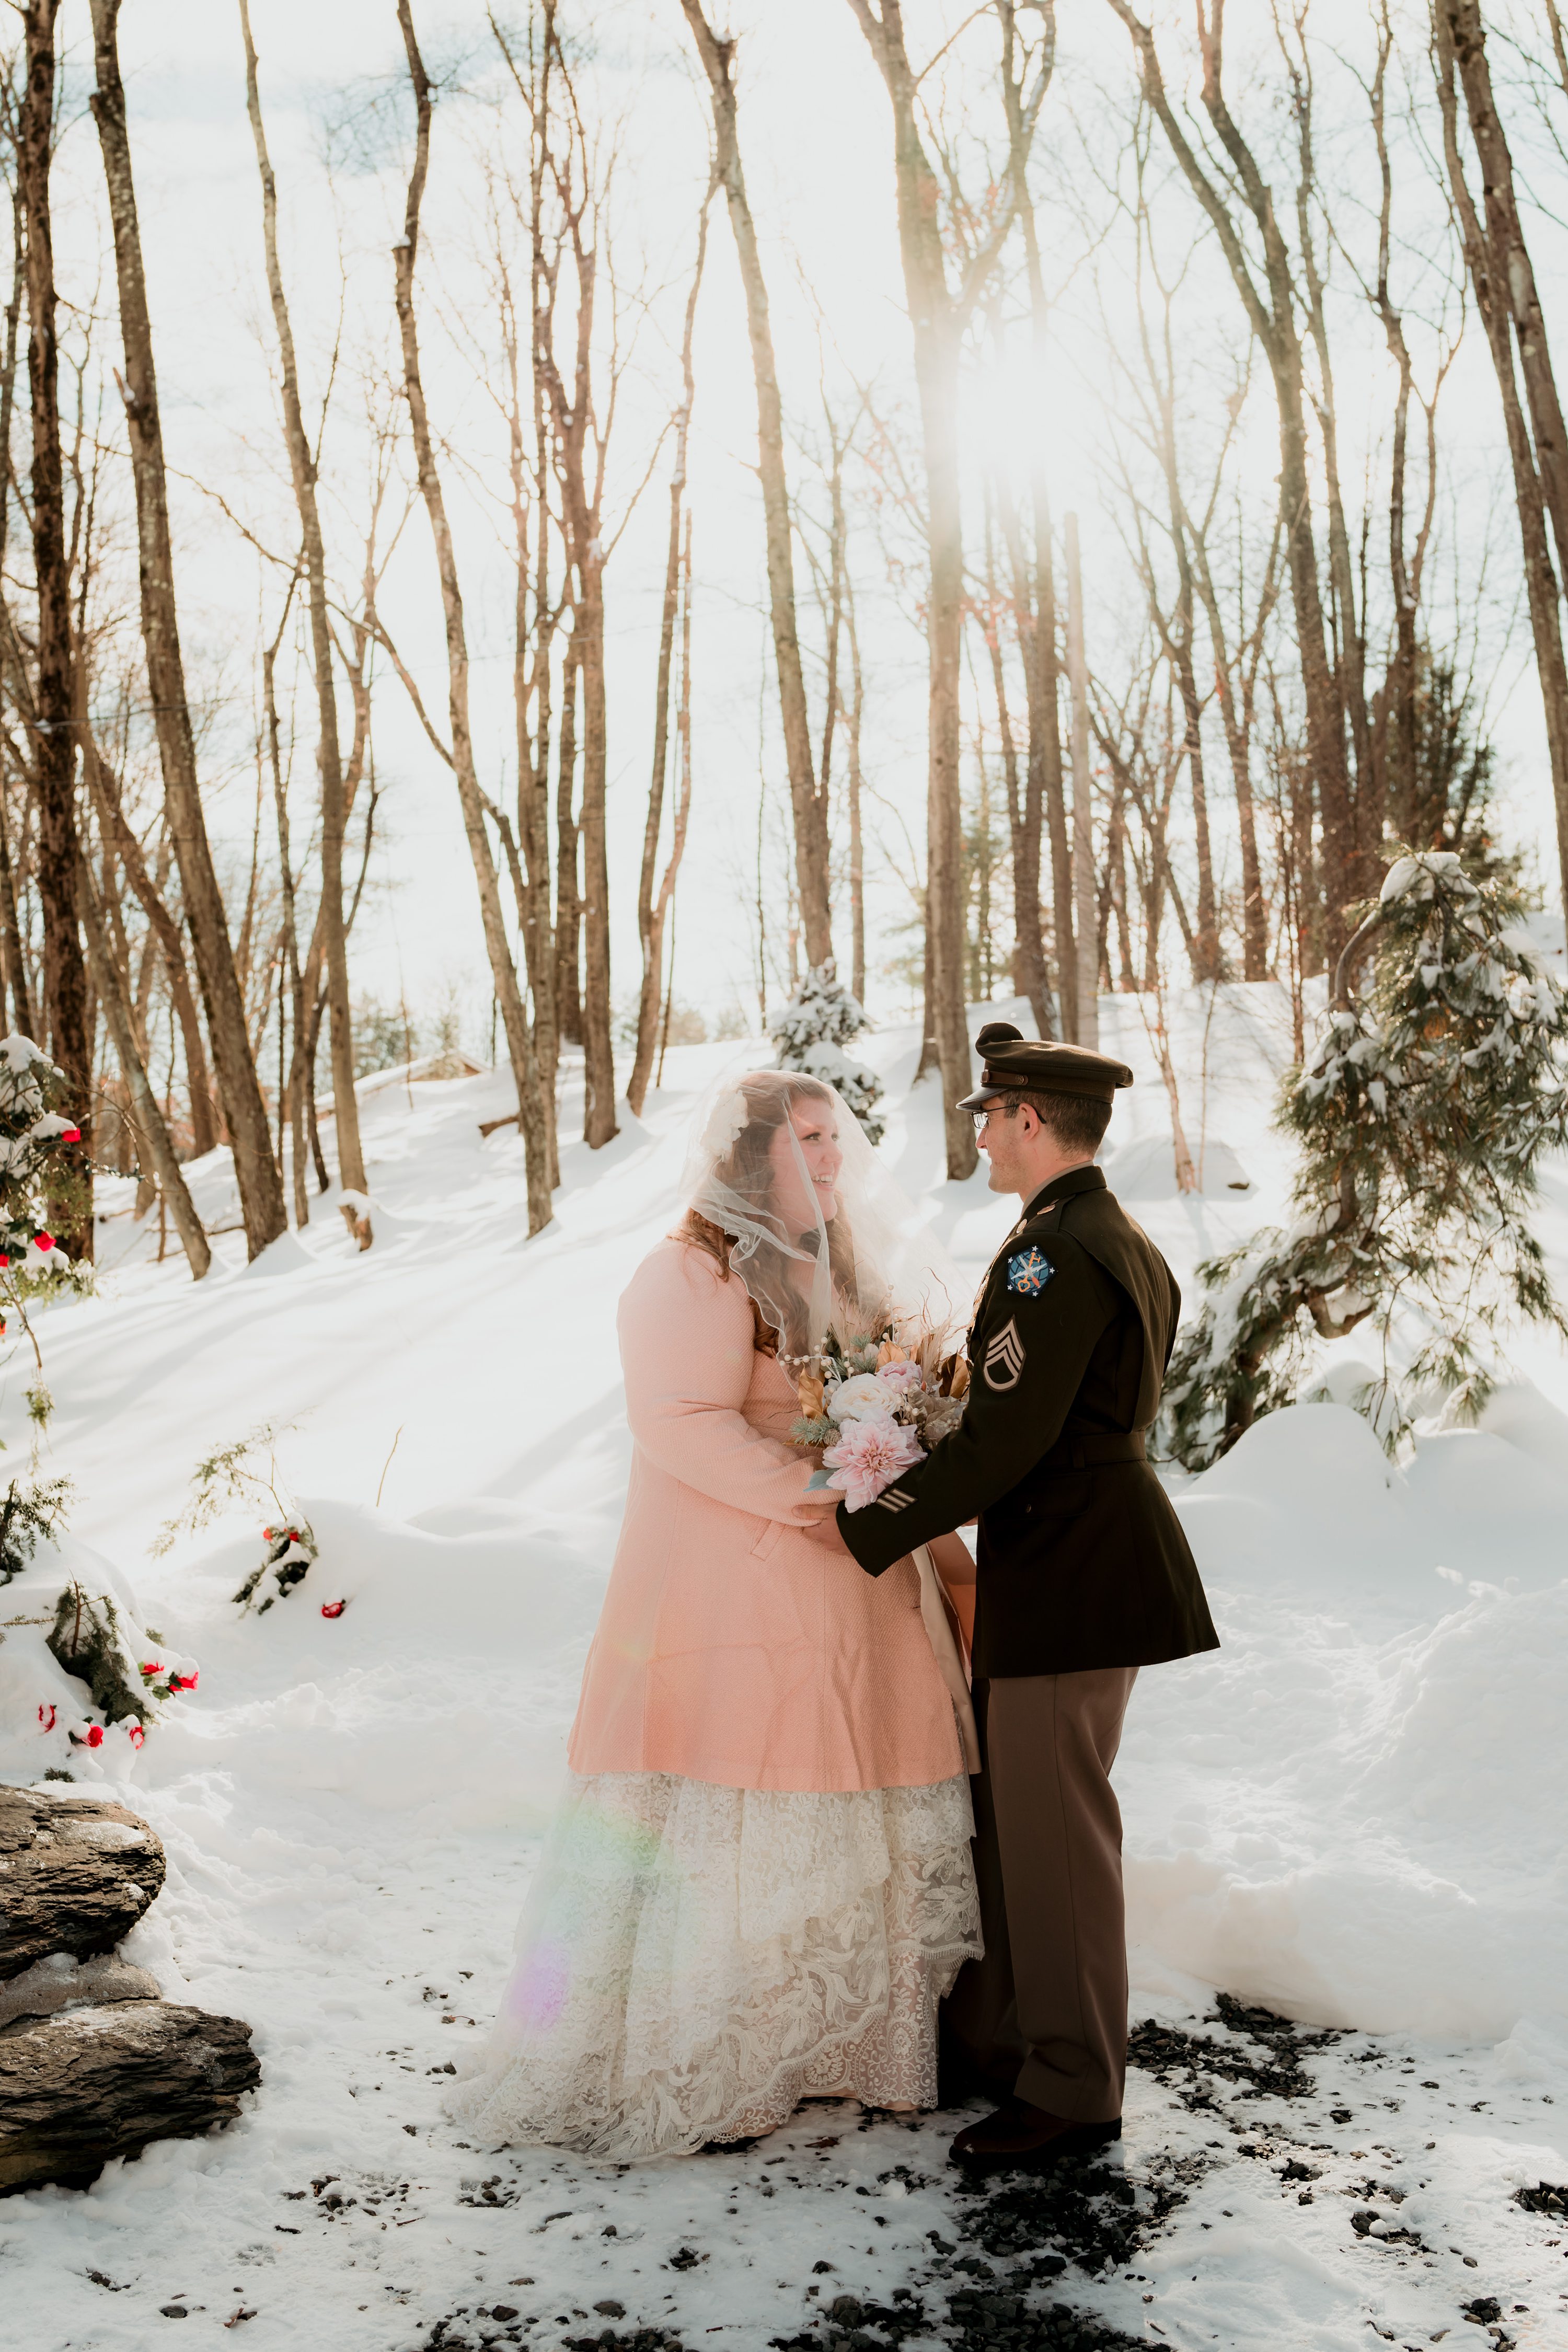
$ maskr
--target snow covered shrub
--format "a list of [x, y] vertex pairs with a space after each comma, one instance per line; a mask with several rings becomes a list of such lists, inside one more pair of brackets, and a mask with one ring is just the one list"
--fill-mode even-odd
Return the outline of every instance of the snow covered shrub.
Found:
[[0, 1339], [6, 1333], [7, 1309], [16, 1315], [31, 1346], [38, 1376], [26, 1394], [29, 1415], [40, 1427], [47, 1423], [53, 1403], [43, 1380], [41, 1357], [26, 1313], [26, 1302], [67, 1288], [83, 1290], [90, 1287], [91, 1267], [74, 1262], [47, 1228], [46, 1220], [76, 1223], [90, 1217], [90, 1202], [82, 1174], [64, 1148], [80, 1142], [80, 1130], [63, 1112], [66, 1075], [31, 1040], [14, 1033], [0, 1040]]
[[[292, 1523], [266, 1527], [261, 1532], [266, 1549], [262, 1562], [247, 1576], [232, 1598], [246, 1610], [254, 1605], [258, 1614], [262, 1613], [285, 1596], [305, 1577], [320, 1552], [309, 1521], [297, 1516]], [[255, 1597], [265, 1583], [267, 1590], [259, 1601]]]
[[[1260, 1415], [1295, 1399], [1317, 1337], [1334, 1340], [1365, 1321], [1383, 1339], [1384, 1372], [1356, 1401], [1392, 1447], [1408, 1429], [1422, 1391], [1445, 1391], [1448, 1418], [1474, 1417], [1497, 1378], [1488, 1342], [1500, 1320], [1518, 1315], [1568, 1331], [1528, 1222], [1541, 1152], [1568, 1140], [1568, 1090], [1560, 1056], [1568, 1034], [1568, 993], [1510, 923], [1516, 908], [1496, 880], [1473, 881], [1452, 852], [1398, 856], [1341, 969], [1370, 940], [1373, 963], [1365, 997], [1356, 1003], [1341, 988], [1308, 1065], [1287, 1074], [1278, 1119], [1301, 1148], [1295, 1225], [1262, 1231], [1238, 1250], [1198, 1268], [1208, 1296], [1179, 1340], [1165, 1382], [1160, 1450], [1194, 1471], [1209, 1465]], [[1390, 1361], [1396, 1318], [1408, 1352], [1396, 1370]]]
[[72, 1495], [72, 1480], [61, 1477], [47, 1481], [11, 1479], [0, 1502], [0, 1587], [10, 1583], [32, 1560], [38, 1540], [52, 1541], [63, 1521]]
[[69, 1273], [69, 1263], [45, 1227], [45, 1199], [58, 1200], [78, 1179], [62, 1165], [62, 1146], [80, 1141], [79, 1129], [60, 1111], [66, 1085], [65, 1074], [27, 1038], [13, 1034], [0, 1040], [0, 1263], [8, 1287], [39, 1287]]
[[[156, 1719], [157, 1705], [197, 1686], [200, 1672], [192, 1660], [173, 1654], [149, 1631], [129, 1623], [113, 1594], [91, 1591], [74, 1580], [60, 1591], [46, 1645], [67, 1674], [88, 1685], [93, 1705], [108, 1727], [130, 1719], [142, 1729]], [[78, 1744], [97, 1747], [102, 1739], [89, 1737], [93, 1727], [89, 1717], [83, 1731], [72, 1735]], [[159, 1650], [156, 1657], [144, 1654], [151, 1647]]]
[[782, 1069], [804, 1072], [835, 1087], [856, 1116], [873, 1146], [881, 1140], [884, 1129], [874, 1110], [883, 1089], [872, 1073], [848, 1058], [842, 1047], [871, 1024], [859, 1003], [837, 980], [832, 959], [809, 971], [803, 984], [777, 1015], [769, 1031]]
[[[279, 1483], [275, 1450], [278, 1430], [264, 1423], [237, 1441], [216, 1449], [195, 1466], [187, 1505], [162, 1526], [151, 1548], [155, 1557], [166, 1554], [181, 1536], [201, 1532], [231, 1507], [251, 1507], [262, 1492], [270, 1497], [276, 1516], [260, 1532], [265, 1549], [260, 1562], [232, 1597], [244, 1610], [263, 1613], [301, 1581], [320, 1553], [310, 1522], [297, 1509]], [[251, 1457], [266, 1447], [268, 1458], [265, 1473], [251, 1466]], [[263, 1599], [255, 1598], [266, 1587]]]

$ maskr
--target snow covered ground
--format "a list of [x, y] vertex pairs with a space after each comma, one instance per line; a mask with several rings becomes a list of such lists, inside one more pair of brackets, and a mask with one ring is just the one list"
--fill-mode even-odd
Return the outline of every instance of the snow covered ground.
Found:
[[[600, 1155], [568, 1146], [556, 1226], [527, 1242], [520, 1144], [478, 1125], [506, 1108], [503, 1077], [378, 1087], [363, 1106], [378, 1239], [360, 1257], [330, 1204], [247, 1269], [237, 1233], [199, 1287], [123, 1215], [106, 1225], [101, 1295], [42, 1318], [55, 1413], [46, 1462], [79, 1482], [68, 1565], [106, 1559], [201, 1677], [137, 1754], [111, 1744], [89, 1763], [36, 1725], [26, 1628], [0, 1646], [0, 1777], [23, 1782], [52, 1764], [121, 1779], [168, 1847], [169, 1886], [126, 1949], [180, 1996], [253, 2022], [264, 2084], [242, 2121], [209, 2141], [162, 2143], [83, 2192], [41, 2191], [0, 2202], [0, 2283], [10, 2338], [35, 2352], [213, 2339], [322, 2352], [511, 2341], [685, 2346], [1078, 2344], [1322, 2347], [1436, 2342], [1471, 2325], [1524, 2347], [1568, 2346], [1568, 2215], [1540, 2187], [1568, 2182], [1568, 1879], [1561, 1822], [1568, 1764], [1568, 1361], [1536, 1338], [1481, 1429], [1431, 1435], [1395, 1470], [1354, 1415], [1330, 1402], [1276, 1415], [1179, 1497], [1226, 1644], [1217, 1655], [1143, 1676], [1118, 1773], [1128, 1835], [1136, 2055], [1121, 2148], [1078, 2181], [969, 2194], [942, 2161], [952, 2117], [901, 2124], [825, 2105], [757, 2148], [617, 2173], [461, 2145], [438, 2094], [489, 2019], [546, 1813], [617, 1523], [627, 1452], [612, 1329], [617, 1291], [670, 1214], [691, 1103], [743, 1047], [672, 1052], [662, 1095]], [[1140, 1072], [1117, 1114], [1107, 1174], [1179, 1272], [1282, 1209], [1289, 1163], [1268, 1120], [1289, 1023], [1278, 991], [1237, 986], [1178, 1007], [1184, 1114], [1207, 1191], [1174, 1193], [1165, 1106], [1135, 1003], [1105, 1000], [1103, 1041]], [[264, 1422], [321, 1549], [306, 1583], [262, 1619], [241, 1619], [229, 1596], [261, 1555], [249, 1513], [150, 1559], [198, 1458]], [[915, 1037], [895, 1029], [868, 1041], [891, 1107], [885, 1152], [977, 1275], [1008, 1220], [984, 1183], [942, 1184], [936, 1087], [910, 1090]], [[1568, 1296], [1568, 1171], [1550, 1168], [1542, 1232]], [[14, 1360], [0, 1419], [13, 1465], [26, 1456], [25, 1370]], [[237, 1221], [225, 1160], [195, 1171], [208, 1224]], [[1348, 1393], [1356, 1339], [1330, 1352], [1327, 1391]]]

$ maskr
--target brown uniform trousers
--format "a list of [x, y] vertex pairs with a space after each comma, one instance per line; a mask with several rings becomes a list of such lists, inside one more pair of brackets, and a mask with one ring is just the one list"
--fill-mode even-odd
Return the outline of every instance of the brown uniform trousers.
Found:
[[983, 1766], [974, 1783], [975, 1856], [985, 1948], [984, 1958], [965, 1964], [942, 2011], [944, 2054], [949, 2071], [1076, 2122], [1108, 2122], [1121, 2115], [1127, 2043], [1127, 1977], [1120, 1811], [1110, 1779], [1137, 1668], [976, 1680], [973, 1694]]

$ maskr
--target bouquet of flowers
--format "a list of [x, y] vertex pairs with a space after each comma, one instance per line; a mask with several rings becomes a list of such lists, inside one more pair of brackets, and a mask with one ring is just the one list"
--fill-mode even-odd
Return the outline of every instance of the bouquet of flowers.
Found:
[[924, 1458], [931, 1445], [955, 1430], [963, 1415], [969, 1370], [963, 1357], [941, 1358], [939, 1341], [927, 1332], [900, 1339], [892, 1327], [876, 1334], [858, 1334], [845, 1341], [830, 1330], [821, 1353], [799, 1364], [796, 1385], [802, 1415], [790, 1431], [793, 1441], [804, 1447], [822, 1448], [821, 1466], [808, 1484], [808, 1491], [830, 1488], [842, 1492], [851, 1511], [867, 1507], [904, 1471]]

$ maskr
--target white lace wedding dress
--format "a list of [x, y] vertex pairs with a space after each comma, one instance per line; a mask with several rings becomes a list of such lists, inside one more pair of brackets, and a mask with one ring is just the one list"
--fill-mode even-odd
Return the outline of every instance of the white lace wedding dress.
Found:
[[936, 2100], [936, 2005], [981, 1942], [969, 1845], [973, 1827], [967, 1780], [845, 1793], [788, 1793], [727, 1788], [661, 1773], [609, 1773], [571, 1779], [523, 1912], [514, 1969], [479, 2073], [455, 2087], [448, 2112], [482, 2142], [558, 2146], [611, 2163], [689, 2152], [710, 2141], [742, 2138], [784, 2121], [804, 2096], [850, 2093], [872, 2105], [929, 2105]]

